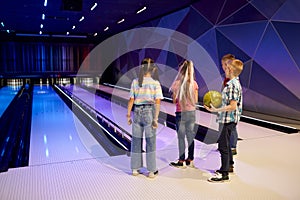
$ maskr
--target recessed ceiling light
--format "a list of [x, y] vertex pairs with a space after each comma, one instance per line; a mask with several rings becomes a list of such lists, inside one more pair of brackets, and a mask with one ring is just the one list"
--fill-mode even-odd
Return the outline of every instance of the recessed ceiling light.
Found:
[[45, 18], [45, 14], [42, 14], [42, 20], [46, 19]]
[[97, 3], [93, 3], [95, 4], [91, 7], [90, 11], [91, 9], [91, 11], [94, 10], [97, 5]]
[[119, 20], [117, 23], [119, 24], [125, 21], [124, 17], [123, 19]]
[[136, 14], [138, 14], [144, 11], [145, 9], [146, 11], [146, 7], [145, 5], [142, 9], [138, 10]]
[[80, 22], [84, 20], [84, 16], [82, 16], [79, 21]]
[[46, 8], [47, 4], [47, 0], [44, 0], [44, 5]]
[[40, 26], [41, 30], [43, 28], [43, 24], [41, 24]]
[[108, 27], [107, 27], [103, 30], [106, 31], [110, 28]]
[[99, 34], [95, 33], [94, 32], [94, 36], [97, 36]]
[[39, 33], [41, 36], [42, 32], [42, 31], [40, 31]]
[[10, 30], [7, 30], [7, 33], [10, 33]]
[[77, 26], [73, 26], [72, 29], [74, 30], [76, 27]]
[[68, 35], [69, 35], [69, 32], [65, 33]]
[[59, 37], [64, 38], [62, 37], [75, 38], [87, 38], [87, 36], [85, 35], [67, 35], [69, 36], [63, 35], [52, 35], [52, 37]]
[[2, 27], [4, 27], [5, 26], [3, 22], [1, 22]]

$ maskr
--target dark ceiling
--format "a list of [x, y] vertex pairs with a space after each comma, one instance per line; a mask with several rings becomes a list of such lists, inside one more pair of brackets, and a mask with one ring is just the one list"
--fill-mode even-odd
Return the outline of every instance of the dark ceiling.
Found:
[[[19, 38], [28, 36], [37, 37], [46, 37], [50, 38], [54, 37], [85, 38], [91, 38], [101, 40], [120, 32], [134, 27], [148, 21], [186, 7], [196, 1], [194, 0], [6, 0], [1, 2], [0, 9], [0, 35], [2, 40], [5, 38]], [[137, 15], [137, 11], [145, 7], [147, 8], [142, 12]], [[97, 6], [91, 11], [91, 7], [97, 3]], [[121, 19], [125, 19], [122, 23], [118, 23]], [[107, 26], [109, 30], [105, 30]], [[43, 13], [45, 16], [43, 20]], [[79, 20], [84, 17], [82, 21]]]

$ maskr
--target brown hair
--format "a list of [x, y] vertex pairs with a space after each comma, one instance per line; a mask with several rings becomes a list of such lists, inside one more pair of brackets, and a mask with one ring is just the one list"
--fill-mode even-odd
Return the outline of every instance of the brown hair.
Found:
[[146, 58], [142, 60], [141, 65], [141, 66], [138, 79], [139, 86], [142, 87], [143, 79], [145, 74], [150, 73], [151, 73], [151, 77], [155, 80], [159, 81], [158, 69], [156, 65], [154, 64], [154, 60], [150, 58]]

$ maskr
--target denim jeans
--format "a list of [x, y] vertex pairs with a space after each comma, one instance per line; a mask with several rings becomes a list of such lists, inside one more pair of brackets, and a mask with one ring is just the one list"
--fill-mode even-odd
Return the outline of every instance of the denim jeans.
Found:
[[222, 173], [223, 174], [228, 175], [229, 167], [234, 164], [233, 159], [232, 153], [230, 145], [230, 137], [233, 129], [235, 129], [236, 125], [236, 123], [232, 123], [234, 122], [231, 123], [219, 124], [220, 138], [219, 136], [218, 145], [218, 149], [221, 155], [221, 166], [220, 170]]
[[142, 149], [143, 143], [143, 135], [145, 132], [146, 144], [146, 163], [148, 171], [153, 172], [157, 170], [156, 165], [156, 129], [152, 128], [152, 124], [154, 113], [154, 106], [147, 105], [145, 106], [135, 106], [134, 110], [134, 114], [132, 127], [132, 131], [131, 154], [131, 169], [139, 169], [143, 167]]
[[230, 147], [232, 148], [236, 148], [237, 144], [238, 136], [237, 131], [235, 126], [232, 130], [230, 138]]
[[195, 124], [195, 111], [185, 111], [181, 112], [176, 112], [176, 125], [178, 141], [179, 155], [179, 160], [185, 160], [185, 151], [186, 147], [185, 138], [187, 139], [188, 147], [188, 155], [187, 159], [189, 159], [193, 160], [194, 158], [194, 142], [195, 134], [194, 130]]

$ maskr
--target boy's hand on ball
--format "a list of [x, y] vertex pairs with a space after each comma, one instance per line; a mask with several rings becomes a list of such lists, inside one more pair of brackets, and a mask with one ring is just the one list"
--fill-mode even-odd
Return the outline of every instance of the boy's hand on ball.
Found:
[[210, 111], [213, 112], [217, 112], [217, 108], [214, 107], [213, 104], [210, 104], [211, 108], [210, 106]]
[[204, 104], [205, 109], [211, 112], [217, 112], [217, 109], [211, 104], [210, 103], [210, 107], [209, 107], [205, 105]]

